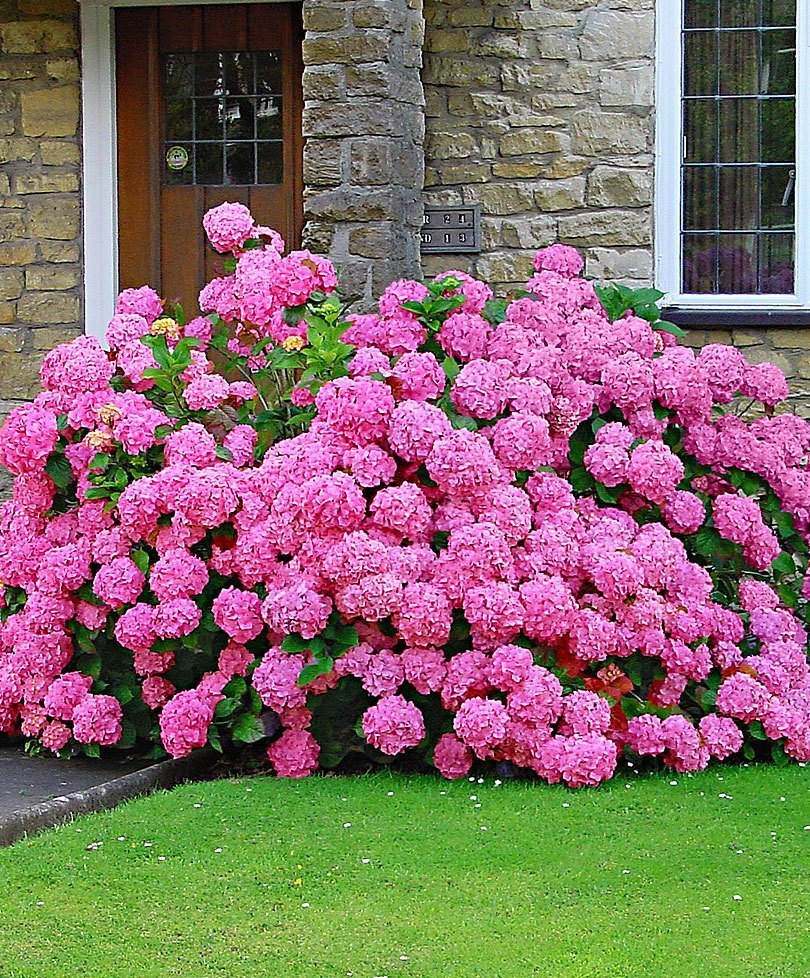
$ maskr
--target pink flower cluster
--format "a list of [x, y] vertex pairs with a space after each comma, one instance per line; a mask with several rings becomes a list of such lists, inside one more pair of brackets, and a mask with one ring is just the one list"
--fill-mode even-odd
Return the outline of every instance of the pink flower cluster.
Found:
[[[324, 383], [314, 396], [315, 418], [303, 433], [268, 446], [249, 408], [240, 409], [238, 424], [222, 422], [257, 395], [252, 383], [225, 381], [205, 354], [212, 320], [175, 324], [151, 289], [129, 290], [119, 300], [107, 354], [95, 340], [80, 339], [49, 354], [43, 365], [43, 391], [31, 406], [14, 409], [0, 434], [0, 459], [16, 476], [13, 498], [0, 509], [0, 731], [33, 737], [52, 750], [124, 742], [129, 715], [148, 710], [168, 754], [183, 757], [218, 731], [245, 728], [250, 741], [273, 737], [267, 755], [278, 775], [300, 778], [324, 763], [322, 697], [348, 695], [359, 706], [341, 746], [391, 757], [417, 751], [448, 778], [464, 777], [476, 761], [504, 762], [572, 787], [596, 785], [612, 776], [623, 750], [657, 757], [682, 772], [741, 751], [746, 725], [757, 723], [794, 758], [810, 761], [810, 673], [798, 598], [789, 608], [770, 569], [781, 551], [773, 505], [804, 545], [810, 529], [810, 424], [786, 414], [745, 422], [721, 409], [739, 392], [773, 405], [784, 389], [773, 371], [749, 367], [737, 352], [710, 346], [697, 355], [631, 313], [610, 322], [572, 249], [555, 246], [538, 253], [526, 296], [508, 304], [503, 317], [486, 318], [489, 287], [456, 271], [431, 286], [455, 302], [431, 335], [409, 305], [431, 294], [423, 283], [399, 280], [385, 290], [375, 314], [352, 316], [343, 340], [357, 347], [347, 375]], [[203, 290], [201, 307], [258, 339], [302, 336], [284, 313], [337, 285], [331, 264], [305, 251], [282, 256], [283, 245], [238, 205], [223, 205], [205, 217], [213, 247], [237, 257], [236, 271]], [[155, 384], [147, 335], [199, 340], [182, 379], [186, 417]], [[720, 588], [695, 542], [705, 527], [740, 553], [730, 588]], [[91, 491], [100, 455], [133, 466], [112, 506]], [[96, 639], [110, 661], [85, 676], [80, 663]], [[733, 488], [748, 473], [776, 504]], [[346, 651], [335, 636], [355, 629], [360, 641]]]

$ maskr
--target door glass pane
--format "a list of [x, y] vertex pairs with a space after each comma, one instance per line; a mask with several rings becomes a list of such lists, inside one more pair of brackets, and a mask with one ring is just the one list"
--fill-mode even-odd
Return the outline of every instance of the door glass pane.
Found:
[[791, 294], [793, 289], [796, 157], [796, 0], [724, 0], [707, 4], [701, 0], [684, 0], [683, 44], [684, 59], [682, 195], [682, 288], [688, 293]]
[[279, 52], [208, 52], [192, 54], [167, 54], [164, 61], [163, 124], [165, 157], [164, 182], [173, 185], [193, 184], [214, 186], [272, 184], [283, 183], [282, 160], [282, 87], [281, 56]]
[[258, 162], [258, 184], [281, 184], [283, 180], [283, 145], [281, 141], [261, 142], [257, 144]]

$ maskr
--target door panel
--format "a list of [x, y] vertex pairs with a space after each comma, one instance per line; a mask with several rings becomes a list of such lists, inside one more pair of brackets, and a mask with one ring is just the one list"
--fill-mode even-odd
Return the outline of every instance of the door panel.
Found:
[[296, 4], [258, 3], [227, 6], [179, 6], [163, 8], [124, 8], [116, 11], [119, 212], [119, 272], [121, 288], [152, 284], [168, 302], [181, 301], [188, 315], [195, 314], [197, 293], [207, 279], [223, 273], [223, 260], [206, 242], [200, 224], [206, 209], [228, 200], [248, 204], [258, 222], [278, 229], [292, 248], [299, 244], [302, 225], [302, 179], [300, 9]]

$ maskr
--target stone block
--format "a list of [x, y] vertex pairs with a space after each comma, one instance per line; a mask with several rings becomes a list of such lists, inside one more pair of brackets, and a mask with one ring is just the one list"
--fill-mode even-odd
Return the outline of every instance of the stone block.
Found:
[[39, 372], [42, 356], [30, 353], [23, 354], [13, 352], [9, 353], [0, 353], [0, 398], [27, 400], [33, 399], [40, 389]]
[[77, 173], [59, 173], [34, 171], [15, 174], [12, 179], [14, 193], [20, 195], [50, 193], [57, 193], [76, 192], [79, 188], [78, 177]]
[[55, 137], [68, 136], [76, 133], [79, 117], [79, 91], [77, 86], [61, 86], [55, 88], [26, 92], [21, 95], [22, 113], [22, 130], [24, 135], [38, 137], [44, 136]]
[[649, 216], [642, 212], [610, 210], [612, 211], [593, 211], [581, 214], [560, 216], [558, 220], [560, 239], [565, 243], [577, 247], [620, 246], [651, 246], [651, 224]]
[[81, 335], [81, 328], [77, 325], [70, 327], [61, 326], [37, 328], [32, 331], [34, 349], [44, 351], [48, 351], [64, 343], [69, 342]]
[[482, 59], [476, 60], [467, 59], [461, 60], [442, 59], [430, 58], [426, 64], [423, 76], [424, 85], [436, 85], [458, 87], [469, 89], [493, 87], [497, 84], [501, 71], [498, 65]]
[[24, 266], [32, 263], [36, 257], [36, 248], [34, 244], [28, 241], [14, 241], [12, 242], [0, 243], [0, 266]]
[[10, 188], [9, 177], [5, 174], [0, 172], [0, 197], [5, 197], [9, 196], [11, 192]]
[[305, 98], [309, 100], [334, 100], [342, 97], [344, 88], [344, 69], [341, 65], [333, 67], [311, 67], [306, 70], [303, 77], [303, 81]]
[[555, 217], [549, 214], [534, 214], [529, 217], [507, 220], [502, 223], [499, 236], [499, 243], [507, 248], [536, 250], [555, 241], [557, 236], [557, 223]]
[[445, 184], [459, 184], [486, 183], [491, 180], [492, 172], [491, 166], [485, 163], [476, 163], [471, 161], [463, 164], [447, 164], [440, 168], [441, 182]]
[[66, 58], [47, 62], [46, 69], [49, 78], [58, 82], [78, 82], [80, 79], [80, 70], [78, 58]]
[[786, 328], [769, 330], [766, 334], [766, 338], [774, 347], [782, 349], [810, 350], [810, 328], [798, 329], [790, 329]]
[[37, 143], [34, 139], [20, 138], [12, 138], [8, 139], [0, 139], [0, 164], [21, 161], [29, 162], [33, 160], [37, 151]]
[[23, 349], [24, 343], [29, 331], [26, 329], [2, 328], [0, 331], [0, 354], [7, 353], [18, 353]]
[[349, 98], [363, 97], [374, 98], [387, 97], [391, 88], [391, 72], [387, 65], [381, 62], [348, 66], [346, 70], [346, 93]]
[[494, 5], [485, 3], [481, 6], [475, 7], [465, 5], [461, 6], [454, 5], [448, 10], [447, 21], [450, 25], [461, 27], [488, 26], [494, 24]]
[[42, 260], [47, 262], [62, 263], [77, 263], [80, 258], [80, 249], [78, 244], [54, 240], [41, 240], [39, 244], [39, 250]]
[[500, 84], [503, 92], [555, 92], [559, 90], [559, 80], [564, 70], [564, 62], [549, 60], [536, 62], [513, 62], [502, 65], [500, 72]]
[[39, 17], [59, 15], [72, 18], [76, 16], [76, 0], [18, 0], [18, 6], [20, 13]]
[[78, 236], [80, 223], [79, 204], [77, 200], [68, 198], [53, 198], [33, 201], [31, 205], [31, 231], [34, 236], [42, 238], [60, 240], [69, 240]]
[[534, 201], [538, 209], [543, 212], [551, 212], [574, 209], [584, 205], [586, 181], [584, 177], [576, 177], [566, 180], [555, 180], [545, 181], [535, 184]]
[[359, 189], [341, 189], [317, 194], [305, 201], [305, 212], [309, 218], [317, 218], [323, 221], [342, 221], [357, 222], [386, 220], [390, 217], [392, 205], [392, 194], [388, 191], [363, 191]]
[[332, 139], [311, 140], [306, 143], [304, 149], [304, 170], [306, 185], [314, 187], [339, 186], [343, 181], [341, 158], [343, 149], [341, 140]]
[[617, 69], [604, 69], [599, 73], [599, 98], [602, 105], [609, 106], [648, 107], [653, 105], [654, 81], [653, 65], [633, 67], [624, 67]]
[[559, 34], [543, 31], [537, 35], [537, 52], [539, 57], [547, 59], [558, 59], [568, 62], [578, 58], [578, 50], [576, 38], [568, 34]]
[[732, 336], [732, 341], [735, 346], [744, 348], [762, 344], [763, 340], [762, 334], [758, 333], [750, 333], [740, 330], [734, 330]]
[[652, 173], [645, 169], [640, 169], [597, 166], [588, 177], [588, 204], [592, 206], [625, 207], [645, 206], [651, 204], [653, 187]]
[[492, 168], [493, 176], [509, 179], [529, 179], [543, 175], [544, 167], [538, 164], [528, 163], [495, 163]]
[[598, 157], [608, 154], [630, 154], [644, 152], [652, 142], [652, 120], [643, 119], [637, 116], [587, 109], [575, 114], [572, 125], [573, 148], [576, 153]]
[[431, 162], [436, 162], [448, 159], [466, 159], [476, 154], [477, 148], [476, 138], [465, 132], [450, 133], [446, 132], [433, 132], [427, 136], [425, 149], [426, 159]]
[[533, 210], [534, 202], [531, 188], [519, 184], [515, 185], [490, 183], [486, 185], [470, 188], [469, 194], [465, 194], [465, 198], [469, 197], [469, 202], [480, 202], [483, 213], [499, 215], [515, 214]]
[[14, 323], [16, 320], [16, 304], [12, 302], [4, 302], [0, 304], [0, 325], [8, 325]]
[[25, 293], [20, 299], [17, 308], [18, 316], [21, 322], [35, 324], [53, 324], [74, 323], [78, 320], [79, 310], [79, 302], [78, 297], [69, 294], [46, 292]]
[[81, 158], [79, 147], [76, 143], [65, 141], [41, 141], [39, 145], [40, 159], [44, 165], [60, 166], [78, 164]]
[[303, 25], [306, 31], [315, 32], [336, 30], [346, 25], [347, 6], [342, 2], [331, 4], [310, 1], [303, 4]]
[[33, 21], [14, 21], [0, 25], [0, 41], [4, 54], [54, 54], [58, 52], [75, 50], [79, 47], [76, 29], [72, 24], [55, 20], [37, 20]]
[[566, 148], [566, 137], [558, 132], [532, 128], [512, 130], [500, 139], [500, 151], [502, 156], [531, 155], [540, 155], [550, 153], [563, 152]]
[[349, 250], [351, 254], [363, 257], [381, 259], [391, 254], [392, 238], [392, 230], [389, 224], [368, 225], [352, 229], [349, 234]]
[[352, 19], [353, 23], [356, 28], [381, 28], [389, 26], [390, 14], [387, 3], [354, 3], [352, 13]]
[[65, 291], [75, 288], [79, 282], [79, 274], [77, 269], [57, 266], [55, 267], [47, 266], [33, 266], [26, 269], [25, 276], [26, 289], [34, 291]]
[[558, 157], [543, 165], [542, 172], [542, 176], [551, 179], [559, 179], [568, 177], [577, 176], [583, 173], [593, 165], [593, 161], [587, 159], [566, 154]]
[[382, 104], [365, 101], [360, 101], [342, 104], [340, 112], [336, 112], [332, 106], [314, 103], [305, 106], [303, 116], [304, 136], [342, 136], [387, 135], [391, 133], [393, 124], [390, 108]]
[[352, 184], [359, 186], [382, 186], [390, 182], [392, 165], [392, 151], [390, 141], [379, 139], [359, 139], [352, 142], [350, 154], [351, 180]]
[[653, 273], [652, 251], [644, 249], [619, 250], [599, 248], [589, 248], [586, 257], [586, 273], [588, 277], [603, 280], [642, 281], [648, 284], [652, 281]]
[[[473, 57], [494, 57], [506, 60], [523, 59], [528, 58], [531, 53], [528, 36], [518, 33], [510, 33], [500, 30], [483, 33], [472, 39], [461, 33], [459, 39], [465, 42], [466, 47], [459, 48], [459, 50], [468, 50]], [[540, 55], [545, 57], [549, 55]]]
[[486, 281], [503, 284], [509, 284], [525, 282], [532, 273], [532, 254], [517, 252], [498, 252], [481, 255], [476, 263], [476, 273]]
[[389, 49], [388, 38], [382, 33], [363, 31], [344, 36], [325, 34], [306, 36], [303, 42], [302, 50], [305, 65], [329, 65], [384, 61], [388, 58]]
[[583, 59], [593, 61], [610, 61], [622, 59], [652, 58], [654, 50], [654, 14], [652, 10], [643, 11], [603, 10], [596, 9], [589, 12], [586, 16], [582, 32], [579, 39], [579, 49]]
[[25, 237], [27, 234], [27, 230], [23, 212], [16, 210], [1, 209], [0, 212], [0, 242], [7, 242], [11, 240]]
[[17, 299], [22, 293], [24, 286], [24, 277], [22, 269], [4, 269], [0, 268], [0, 300], [10, 300]]

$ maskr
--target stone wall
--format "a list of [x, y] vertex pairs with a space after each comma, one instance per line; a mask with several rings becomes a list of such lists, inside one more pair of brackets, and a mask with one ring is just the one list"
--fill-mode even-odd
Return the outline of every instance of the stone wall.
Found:
[[367, 301], [394, 278], [420, 276], [418, 238], [422, 217], [424, 102], [420, 73], [424, 30], [421, 0], [304, 0], [304, 127], [305, 245], [330, 256], [341, 268], [341, 283], [349, 294]]
[[79, 81], [78, 44], [78, 5], [72, 0], [0, 0], [0, 422], [13, 404], [36, 394], [39, 364], [46, 350], [77, 334], [81, 299]]
[[585, 251], [587, 275], [647, 284], [652, 276], [652, 224], [654, 1], [648, 0], [425, 0], [426, 30], [424, 80], [427, 110], [426, 165], [426, 201], [434, 203], [480, 203], [482, 211], [484, 252], [479, 256], [426, 258], [426, 272], [449, 264], [468, 269], [503, 287], [526, 279], [534, 249], [560, 239]]

